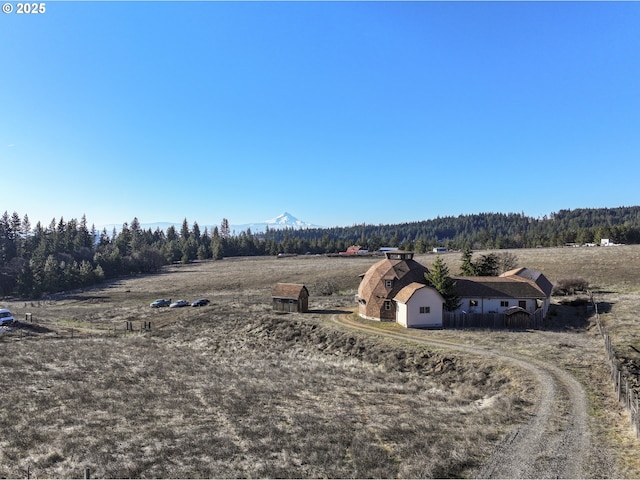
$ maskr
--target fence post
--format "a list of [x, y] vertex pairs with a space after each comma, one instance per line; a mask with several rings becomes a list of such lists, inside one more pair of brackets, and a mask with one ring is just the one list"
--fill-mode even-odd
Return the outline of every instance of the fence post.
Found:
[[86, 467], [85, 466], [84, 473], [84, 480], [89, 480], [90, 478], [90, 468]]
[[616, 389], [619, 403], [622, 399], [622, 388], [621, 375], [621, 371], [616, 369], [617, 373], [616, 378]]
[[639, 401], [637, 396], [635, 396], [636, 414], [636, 422], [635, 424], [636, 428], [636, 432], [637, 438], [640, 437], [640, 406]]

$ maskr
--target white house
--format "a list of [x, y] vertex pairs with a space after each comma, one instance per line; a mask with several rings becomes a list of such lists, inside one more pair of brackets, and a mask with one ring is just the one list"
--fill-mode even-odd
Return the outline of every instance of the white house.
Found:
[[553, 284], [541, 272], [525, 267], [521, 267], [503, 273], [500, 277], [510, 278], [516, 280], [527, 281], [534, 284], [535, 287], [542, 292], [543, 297], [539, 297], [544, 301], [541, 307], [543, 311], [543, 316], [546, 316], [551, 302], [551, 297], [553, 289]]
[[541, 320], [547, 313], [553, 286], [542, 273], [528, 268], [518, 268], [505, 273], [498, 277], [452, 277], [456, 282], [456, 292], [462, 303], [460, 308], [451, 314], [443, 312], [444, 298], [427, 282], [425, 274], [429, 273], [428, 269], [413, 259], [413, 252], [396, 250], [385, 252], [385, 259], [373, 264], [366, 273], [362, 275], [357, 297], [359, 315], [364, 318], [381, 321], [394, 321], [406, 327], [438, 328], [448, 325], [451, 316], [462, 316], [466, 318], [468, 314], [479, 314], [478, 317], [493, 314], [504, 314], [510, 319], [503, 325], [528, 328], [528, 319]]
[[550, 303], [550, 298], [553, 286], [544, 275], [537, 271], [526, 268], [519, 268], [504, 273], [498, 277], [454, 277], [456, 284], [456, 292], [463, 304], [456, 312], [487, 314], [488, 313], [506, 313], [513, 311], [513, 307], [517, 307], [531, 314], [541, 309], [542, 315], [546, 316]]
[[408, 328], [414, 327], [423, 328], [433, 328], [442, 327], [443, 323], [443, 306], [445, 302], [443, 298], [437, 290], [422, 283], [414, 282], [402, 288], [394, 298], [396, 305], [396, 322]]

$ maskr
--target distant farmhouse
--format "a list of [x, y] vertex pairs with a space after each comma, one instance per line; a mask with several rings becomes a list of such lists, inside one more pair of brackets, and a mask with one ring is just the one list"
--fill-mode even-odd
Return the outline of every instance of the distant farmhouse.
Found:
[[382, 321], [394, 321], [406, 327], [434, 328], [450, 326], [465, 326], [535, 328], [540, 325], [549, 308], [552, 284], [542, 273], [526, 268], [515, 269], [496, 277], [453, 277], [456, 282], [456, 292], [462, 304], [455, 312], [443, 312], [444, 299], [425, 279], [428, 269], [413, 259], [413, 252], [401, 251], [390, 251], [385, 253], [385, 259], [372, 265], [368, 271], [362, 275], [358, 293], [359, 315], [364, 318]]

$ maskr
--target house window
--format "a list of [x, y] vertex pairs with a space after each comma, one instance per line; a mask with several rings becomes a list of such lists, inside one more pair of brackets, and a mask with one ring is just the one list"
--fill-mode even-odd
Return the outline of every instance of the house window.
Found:
[[509, 301], [501, 301], [500, 304], [501, 307], [509, 307]]
[[471, 307], [477, 307], [478, 305], [478, 300], [470, 300], [469, 305]]
[[525, 309], [526, 309], [527, 305], [526, 304], [526, 300], [520, 300], [519, 303], [519, 307]]
[[391, 301], [388, 301], [388, 300], [384, 302], [384, 306], [385, 310], [391, 310]]
[[420, 314], [429, 314], [430, 312], [430, 306], [424, 306], [420, 307]]
[[393, 280], [385, 280], [385, 286], [387, 289], [391, 289], [393, 286]]

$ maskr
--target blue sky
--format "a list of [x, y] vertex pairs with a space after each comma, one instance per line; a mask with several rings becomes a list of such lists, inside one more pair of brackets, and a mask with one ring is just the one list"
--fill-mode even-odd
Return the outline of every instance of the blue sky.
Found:
[[219, 224], [223, 217], [235, 224], [263, 221], [287, 210], [303, 221], [326, 226], [407, 222], [452, 215], [486, 212], [521, 212], [536, 217], [567, 208], [640, 205], [640, 2], [61, 2], [49, 1], [42, 15], [0, 15], [0, 164], [3, 172], [0, 211], [17, 212], [47, 226], [52, 218], [79, 219], [84, 213], [94, 225], [128, 222], [197, 221], [201, 226]]

